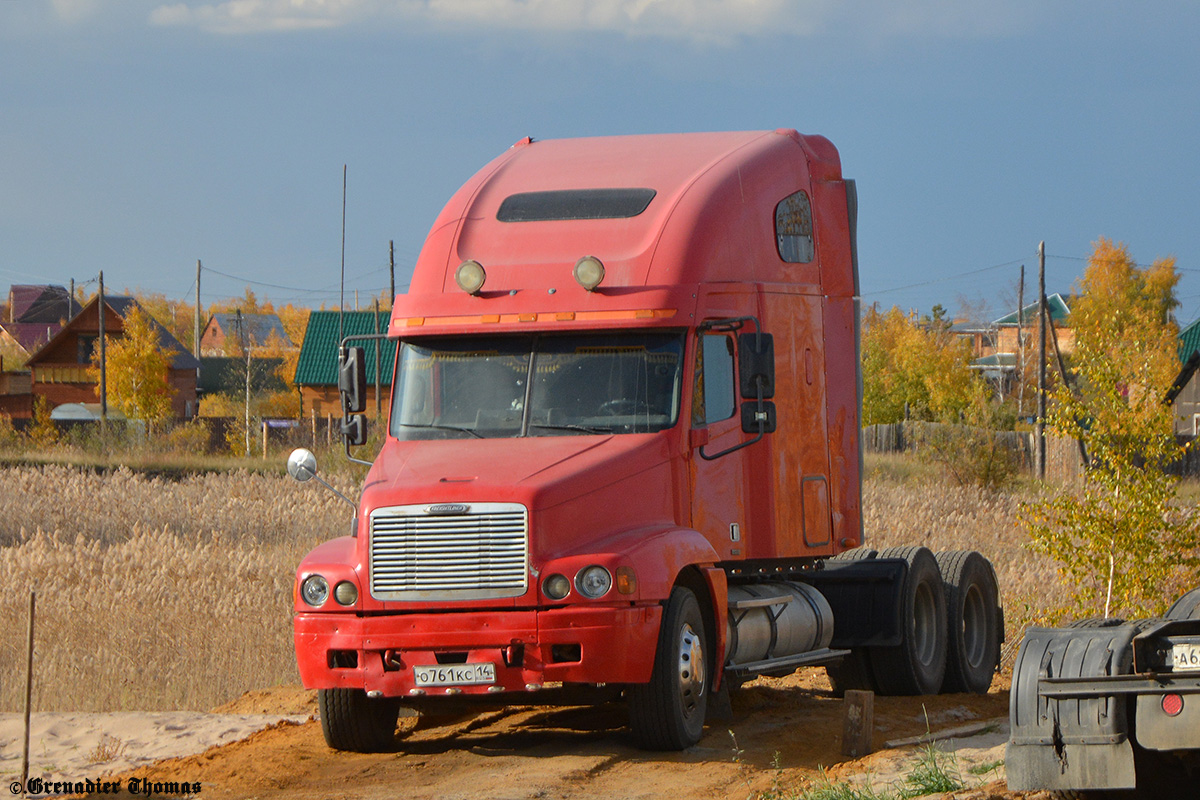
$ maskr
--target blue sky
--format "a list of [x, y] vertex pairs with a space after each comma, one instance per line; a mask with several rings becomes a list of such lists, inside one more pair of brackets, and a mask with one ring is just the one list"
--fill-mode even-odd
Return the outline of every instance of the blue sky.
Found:
[[338, 303], [343, 163], [348, 169], [346, 268], [349, 288], [371, 297], [387, 286], [388, 240], [394, 240], [401, 287], [444, 200], [477, 169], [519, 138], [790, 127], [827, 136], [840, 148], [845, 174], [859, 182], [861, 285], [865, 302], [927, 311], [936, 303], [991, 319], [1015, 307], [1018, 269], [1025, 264], [1028, 299], [1036, 278], [1036, 243], [1046, 240], [1048, 290], [1069, 292], [1098, 236], [1123, 241], [1141, 263], [1174, 254], [1182, 271], [1180, 322], [1200, 315], [1200, 47], [1200, 3], [1058, 2], [735, 0], [0, 0], [0, 283], [90, 281], [103, 269], [107, 285], [191, 299], [197, 258], [204, 262], [204, 302], [241, 294], [247, 286], [276, 301], [314, 305]]

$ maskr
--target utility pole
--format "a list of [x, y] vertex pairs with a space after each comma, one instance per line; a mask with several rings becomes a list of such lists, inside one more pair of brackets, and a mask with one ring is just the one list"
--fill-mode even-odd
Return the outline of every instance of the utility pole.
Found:
[[[376, 409], [376, 420], [382, 419], [381, 368], [381, 342], [378, 338], [372, 342], [375, 352], [375, 387]], [[378, 298], [373, 303], [374, 333], [377, 337], [380, 333], [380, 324], [379, 315], [380, 311]]]
[[249, 338], [246, 336], [242, 313], [239, 307], [236, 311], [236, 323], [238, 330], [239, 341], [243, 349], [245, 358], [245, 400], [244, 404], [245, 442], [245, 454], [249, 458], [251, 445], [250, 416], [251, 372], [251, 354]]
[[1018, 292], [1017, 332], [1018, 363], [1020, 379], [1018, 389], [1018, 417], [1022, 416], [1024, 411], [1023, 400], [1025, 384], [1025, 350], [1023, 340], [1023, 319], [1025, 266], [1021, 264]]
[[395, 288], [395, 271], [394, 248], [394, 240], [389, 240], [389, 259], [390, 281], [389, 310], [394, 307], [394, 299], [396, 295]]
[[75, 290], [75, 283], [74, 278], [71, 278], [68, 299], [68, 314], [67, 318], [69, 322], [74, 316], [73, 306]]
[[200, 342], [202, 334], [201, 325], [201, 268], [201, 260], [197, 259], [196, 272], [195, 305], [194, 322], [194, 356], [199, 361], [201, 354], [201, 346]]
[[1037, 474], [1039, 480], [1045, 480], [1046, 468], [1046, 448], [1045, 429], [1046, 403], [1046, 351], [1047, 347], [1046, 324], [1045, 263], [1045, 253], [1044, 240], [1038, 245], [1039, 275], [1038, 308], [1039, 336], [1037, 418], [1035, 428], [1035, 439]]
[[99, 285], [98, 294], [98, 336], [100, 360], [100, 377], [99, 390], [101, 410], [101, 426], [102, 434], [106, 434], [107, 426], [106, 362], [105, 309], [105, 301], [103, 272], [100, 270], [98, 280]]

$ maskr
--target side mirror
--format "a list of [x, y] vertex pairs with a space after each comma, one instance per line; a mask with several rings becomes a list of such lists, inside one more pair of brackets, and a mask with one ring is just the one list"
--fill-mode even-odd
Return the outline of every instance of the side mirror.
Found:
[[[743, 333], [738, 336], [739, 383], [740, 394], [743, 399], [771, 398], [774, 394], [775, 384], [775, 361], [772, 335], [765, 333]], [[758, 392], [760, 383], [762, 388], [761, 396]]]
[[289, 475], [298, 482], [302, 483], [316, 477], [317, 465], [316, 458], [312, 452], [304, 448], [298, 448], [290, 454], [287, 464], [287, 470]]
[[[350, 505], [352, 509], [357, 509], [356, 504], [316, 474], [316, 459], [312, 452], [304, 448], [298, 448], [290, 454], [287, 464], [287, 471], [292, 478], [299, 482], [306, 482], [312, 478]], [[357, 517], [351, 524], [351, 535], [357, 535]]]
[[[363, 412], [366, 407], [366, 394], [367, 390], [365, 360], [365, 349], [361, 347], [345, 347], [339, 351], [338, 384], [344, 418]], [[343, 435], [345, 435], [345, 423], [343, 423]]]
[[366, 444], [367, 438], [367, 421], [365, 415], [360, 413], [343, 417], [341, 424], [341, 433], [348, 446], [360, 446]]
[[740, 333], [737, 338], [738, 355], [739, 391], [741, 398], [747, 401], [740, 406], [741, 429], [744, 433], [755, 434], [755, 438], [710, 455], [700, 446], [699, 455], [706, 460], [713, 460], [758, 442], [768, 433], [774, 433], [776, 429], [776, 411], [775, 404], [764, 399], [774, 396], [775, 384], [775, 361], [772, 334], [760, 333]]

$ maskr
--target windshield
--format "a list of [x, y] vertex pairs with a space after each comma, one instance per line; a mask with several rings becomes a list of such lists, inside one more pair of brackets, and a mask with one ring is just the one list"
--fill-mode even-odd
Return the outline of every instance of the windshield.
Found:
[[683, 358], [683, 334], [634, 334], [540, 335], [516, 337], [463, 337], [401, 342], [394, 387], [390, 434], [399, 439], [496, 438], [526, 436], [643, 433], [671, 428], [678, 416]]

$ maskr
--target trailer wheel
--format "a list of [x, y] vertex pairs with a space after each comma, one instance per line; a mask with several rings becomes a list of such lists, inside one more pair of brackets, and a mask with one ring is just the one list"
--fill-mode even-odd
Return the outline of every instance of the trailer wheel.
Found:
[[1200, 619], [1200, 587], [1190, 591], [1175, 601], [1166, 614], [1166, 618], [1170, 620], [1177, 620]]
[[369, 698], [362, 689], [335, 688], [318, 690], [318, 704], [322, 729], [326, 743], [335, 750], [366, 753], [385, 751], [393, 744], [400, 704], [399, 698]]
[[650, 683], [633, 685], [628, 692], [629, 719], [634, 739], [644, 749], [665, 751], [682, 750], [697, 743], [702, 736], [709, 694], [708, 677], [709, 651], [703, 616], [695, 596], [689, 589], [677, 586], [672, 591], [664, 612]]
[[[826, 665], [825, 669], [834, 695], [841, 697], [849, 690], [879, 691], [871, 671], [866, 651], [861, 648], [853, 648], [850, 654], [844, 657], [839, 663]], [[861, 546], [838, 554], [830, 560], [839, 561], [855, 561], [873, 559], [877, 556], [878, 550]]]
[[912, 695], [935, 694], [941, 689], [946, 669], [948, 639], [945, 591], [936, 559], [927, 547], [898, 547], [885, 549], [879, 553], [879, 558], [903, 558], [908, 562], [909, 568], [902, 595], [902, 637], [899, 645], [891, 647], [874, 647], [870, 649], [871, 668], [881, 695]]
[[996, 578], [990, 562], [976, 551], [946, 551], [935, 555], [945, 589], [947, 612], [948, 654], [942, 691], [946, 693], [968, 692], [986, 695], [998, 665], [1003, 635]]

